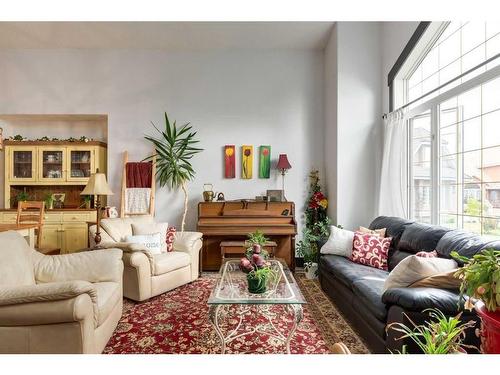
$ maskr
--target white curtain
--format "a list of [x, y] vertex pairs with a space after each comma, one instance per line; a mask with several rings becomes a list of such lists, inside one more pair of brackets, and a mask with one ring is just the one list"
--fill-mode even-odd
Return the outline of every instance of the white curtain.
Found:
[[407, 169], [407, 136], [406, 115], [407, 111], [399, 110], [387, 115], [384, 124], [384, 145], [380, 184], [379, 209], [379, 215], [394, 216], [408, 218]]

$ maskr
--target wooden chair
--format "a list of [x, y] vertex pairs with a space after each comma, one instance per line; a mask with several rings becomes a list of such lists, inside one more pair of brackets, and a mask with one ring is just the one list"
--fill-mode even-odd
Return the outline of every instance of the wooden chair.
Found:
[[348, 348], [344, 343], [340, 342], [333, 344], [332, 350], [333, 354], [351, 354], [350, 350]]
[[36, 240], [35, 249], [45, 254], [59, 254], [61, 249], [57, 248], [41, 248], [42, 234], [43, 226], [44, 222], [45, 202], [41, 201], [22, 201], [18, 203], [16, 224], [37, 224], [38, 226], [35, 231], [37, 236]]

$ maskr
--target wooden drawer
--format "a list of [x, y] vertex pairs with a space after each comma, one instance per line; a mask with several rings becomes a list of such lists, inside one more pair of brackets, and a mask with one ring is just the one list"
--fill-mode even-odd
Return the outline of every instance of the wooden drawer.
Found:
[[47, 223], [61, 223], [62, 219], [62, 214], [58, 212], [45, 212], [44, 217], [44, 222]]
[[85, 213], [79, 212], [76, 212], [72, 213], [63, 213], [63, 222], [66, 223], [75, 223], [79, 222], [80, 223], [84, 223], [91, 220], [91, 216], [89, 212], [83, 212]]
[[17, 219], [17, 213], [8, 212], [4, 212], [2, 216], [2, 222], [5, 223], [15, 223]]

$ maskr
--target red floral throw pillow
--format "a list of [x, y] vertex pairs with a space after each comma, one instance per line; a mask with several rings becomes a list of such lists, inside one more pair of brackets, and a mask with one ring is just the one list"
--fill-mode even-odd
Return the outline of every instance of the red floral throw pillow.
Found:
[[373, 235], [359, 232], [355, 232], [353, 240], [353, 251], [351, 257], [351, 261], [367, 266], [384, 270], [388, 270], [388, 255], [390, 244], [392, 239], [391, 237], [381, 238], [377, 235]]
[[176, 232], [176, 228], [174, 227], [168, 227], [167, 233], [166, 236], [167, 252], [172, 252], [173, 250], [173, 245], [175, 237]]
[[438, 257], [437, 251], [436, 250], [429, 252], [425, 251], [421, 251], [416, 253], [416, 256], [421, 257], [427, 258], [431, 258]]

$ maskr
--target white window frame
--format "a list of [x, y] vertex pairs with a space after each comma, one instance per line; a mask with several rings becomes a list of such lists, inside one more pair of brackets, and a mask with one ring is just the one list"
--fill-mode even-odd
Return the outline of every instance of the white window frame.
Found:
[[408, 212], [411, 218], [412, 212], [412, 183], [411, 178], [412, 174], [411, 151], [411, 119], [427, 111], [431, 112], [431, 213], [431, 224], [439, 224], [440, 194], [439, 183], [440, 179], [439, 172], [439, 147], [440, 143], [439, 136], [439, 104], [470, 90], [493, 79], [500, 77], [500, 65], [493, 68], [427, 101], [408, 111], [406, 124], [408, 132], [408, 173]]

